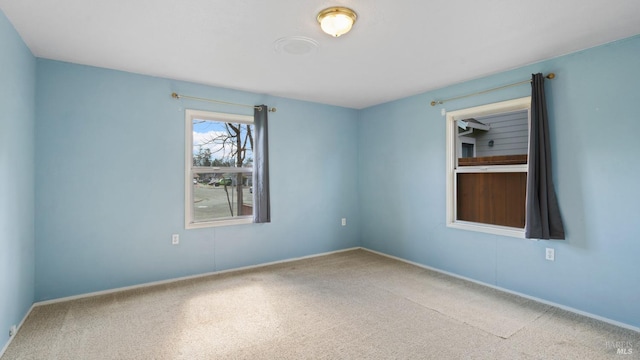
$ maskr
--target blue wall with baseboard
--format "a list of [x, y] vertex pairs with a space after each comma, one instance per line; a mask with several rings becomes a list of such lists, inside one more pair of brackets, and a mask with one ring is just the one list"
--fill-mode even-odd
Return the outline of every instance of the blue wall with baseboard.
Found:
[[[357, 110], [285, 99], [43, 59], [37, 59], [36, 188], [36, 300], [44, 300], [269, 262], [359, 246], [357, 178]], [[184, 230], [184, 110], [188, 108], [252, 115], [254, 110], [170, 97], [172, 92], [245, 104], [266, 104], [279, 110], [269, 115], [271, 194], [272, 223], [189, 230]], [[180, 234], [180, 245], [170, 245], [173, 233]], [[349, 226], [340, 226], [343, 216], [349, 219]]]
[[0, 352], [9, 339], [9, 330], [12, 325], [18, 325], [34, 301], [34, 144], [36, 65], [35, 59], [4, 14], [0, 10]]
[[[361, 111], [359, 153], [361, 234], [363, 246], [368, 248], [617, 321], [640, 328], [640, 209], [639, 162], [640, 144], [635, 130], [639, 124], [640, 85], [640, 36], [631, 38], [495, 75], [369, 108]], [[520, 81], [538, 72], [557, 74], [557, 79], [545, 82], [550, 124], [554, 179], [567, 235], [566, 241], [531, 241], [447, 228], [445, 222], [445, 119], [441, 114], [442, 107], [448, 111], [530, 95], [530, 85], [506, 89], [433, 107], [429, 105], [432, 100], [449, 98]], [[556, 260], [552, 262], [544, 260], [545, 247], [555, 248]]]

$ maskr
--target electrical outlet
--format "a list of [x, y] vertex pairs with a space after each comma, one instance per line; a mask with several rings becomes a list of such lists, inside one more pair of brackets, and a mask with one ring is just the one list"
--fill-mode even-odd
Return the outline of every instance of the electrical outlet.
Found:
[[10, 328], [9, 333], [9, 337], [13, 337], [16, 333], [17, 332], [17, 328], [16, 325], [12, 325]]
[[174, 245], [178, 245], [179, 243], [179, 234], [173, 234], [172, 237], [172, 244]]
[[346, 226], [347, 224], [347, 220], [346, 218], [342, 218], [341, 223], [342, 226]]
[[545, 256], [546, 260], [553, 261], [555, 260], [555, 250], [552, 248], [546, 248]]

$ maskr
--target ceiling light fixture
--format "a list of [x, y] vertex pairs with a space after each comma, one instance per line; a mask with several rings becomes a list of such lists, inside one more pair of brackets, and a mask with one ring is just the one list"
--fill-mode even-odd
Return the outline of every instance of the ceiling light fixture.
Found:
[[317, 19], [323, 31], [328, 34], [334, 37], [338, 37], [349, 32], [356, 20], [357, 16], [353, 10], [343, 7], [331, 7], [321, 11], [317, 16]]

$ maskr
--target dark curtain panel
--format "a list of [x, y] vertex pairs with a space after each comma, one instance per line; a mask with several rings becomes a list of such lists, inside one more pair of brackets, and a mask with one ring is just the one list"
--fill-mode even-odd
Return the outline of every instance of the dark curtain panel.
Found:
[[254, 108], [254, 126], [255, 132], [254, 147], [254, 181], [253, 185], [254, 201], [254, 223], [270, 223], [269, 174], [268, 153], [268, 106], [262, 105]]
[[526, 238], [545, 239], [565, 239], [565, 234], [552, 179], [552, 174], [549, 129], [544, 88], [544, 78], [542, 74], [533, 74], [532, 83], [531, 118], [531, 128], [529, 138], [530, 144], [527, 183], [526, 218], [525, 232]]

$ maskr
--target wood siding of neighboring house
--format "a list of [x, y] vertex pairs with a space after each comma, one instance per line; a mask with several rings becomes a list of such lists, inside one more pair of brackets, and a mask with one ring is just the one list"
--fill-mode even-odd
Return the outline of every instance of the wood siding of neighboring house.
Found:
[[[475, 131], [474, 136], [476, 140], [476, 156], [479, 157], [503, 155], [528, 154], [528, 111], [519, 111], [515, 112], [495, 115], [475, 119], [490, 126], [490, 131]], [[493, 140], [493, 146], [489, 146], [490, 140]]]
[[465, 221], [506, 226], [517, 228], [524, 228], [525, 222], [525, 212], [526, 182], [527, 174], [523, 172], [513, 173], [457, 173], [457, 219]]

